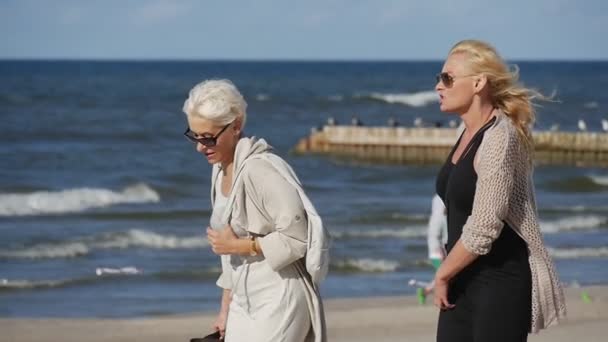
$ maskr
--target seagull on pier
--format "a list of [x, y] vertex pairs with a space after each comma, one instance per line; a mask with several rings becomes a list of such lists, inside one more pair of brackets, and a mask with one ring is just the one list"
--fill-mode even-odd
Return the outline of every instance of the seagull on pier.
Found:
[[559, 130], [559, 124], [555, 123], [557, 124], [553, 124], [550, 128], [549, 130], [551, 131], [555, 131], [554, 132]]
[[585, 131], [587, 130], [587, 126], [585, 122], [581, 119], [579, 119], [578, 122], [578, 127], [580, 131]]
[[604, 132], [608, 132], [608, 120], [606, 119], [602, 119], [601, 121], [602, 125], [602, 129]]
[[423, 122], [422, 118], [418, 117], [416, 117], [414, 121], [414, 126], [417, 127], [422, 127], [423, 123]]

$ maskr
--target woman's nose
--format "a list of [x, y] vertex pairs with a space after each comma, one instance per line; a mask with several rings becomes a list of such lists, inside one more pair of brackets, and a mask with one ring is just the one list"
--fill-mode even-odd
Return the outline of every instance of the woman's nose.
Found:
[[438, 80], [436, 84], [435, 89], [437, 91], [443, 90], [444, 88], [443, 84], [441, 80]]
[[196, 146], [196, 150], [201, 153], [204, 153], [206, 148], [202, 143], [198, 142], [197, 142]]

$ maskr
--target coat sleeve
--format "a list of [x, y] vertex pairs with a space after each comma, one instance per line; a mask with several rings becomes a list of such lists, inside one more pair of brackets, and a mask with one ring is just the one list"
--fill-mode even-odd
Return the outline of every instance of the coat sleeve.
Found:
[[217, 280], [216, 285], [221, 288], [228, 290], [232, 290], [232, 267], [230, 263], [230, 255], [220, 255], [221, 263], [221, 270], [222, 272]]
[[429, 257], [431, 259], [442, 259], [444, 256], [443, 248], [444, 232], [444, 227], [446, 219], [445, 211], [445, 207], [442, 200], [437, 194], [433, 196], [431, 208], [431, 214], [429, 218], [427, 236], [427, 242]]
[[256, 191], [255, 197], [261, 198], [261, 208], [256, 208], [267, 214], [270, 233], [258, 239], [263, 253], [267, 261], [273, 270], [277, 271], [299, 259], [305, 256], [307, 248], [308, 225], [306, 211], [296, 188], [280, 175], [276, 169], [265, 160], [251, 161], [250, 170], [247, 174], [245, 187], [247, 191]]
[[509, 204], [513, 199], [514, 177], [523, 177], [527, 175], [516, 175], [516, 166], [523, 156], [520, 152], [521, 144], [516, 131], [509, 128], [507, 123], [501, 123], [492, 130], [487, 132], [478, 152], [478, 176], [472, 211], [463, 228], [461, 240], [464, 246], [469, 252], [479, 255], [487, 254], [490, 250], [494, 241], [498, 238], [504, 226], [504, 222], [509, 212]]

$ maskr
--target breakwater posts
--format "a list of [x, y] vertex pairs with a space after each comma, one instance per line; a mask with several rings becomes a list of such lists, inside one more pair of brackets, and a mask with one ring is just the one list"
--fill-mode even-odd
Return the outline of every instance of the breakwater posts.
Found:
[[[295, 154], [319, 154], [374, 162], [408, 164], [431, 164], [443, 162], [459, 136], [456, 128], [379, 127], [325, 125], [321, 130], [313, 129], [310, 135], [301, 139], [293, 149]], [[533, 135], [535, 146], [535, 163], [540, 164], [608, 167], [608, 133], [595, 132], [535, 131]]]

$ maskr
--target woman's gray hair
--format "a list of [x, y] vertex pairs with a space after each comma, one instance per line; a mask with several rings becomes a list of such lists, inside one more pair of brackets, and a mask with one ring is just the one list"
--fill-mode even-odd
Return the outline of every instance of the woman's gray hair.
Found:
[[195, 116], [209, 120], [221, 125], [226, 125], [232, 122], [237, 118], [241, 118], [241, 129], [244, 128], [246, 120], [246, 110], [247, 104], [243, 97], [236, 87], [230, 80], [223, 79], [217, 80], [206, 80], [193, 87], [189, 92], [189, 96], [184, 103], [183, 108], [183, 112], [189, 116]]

